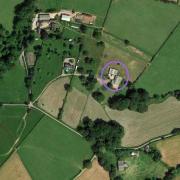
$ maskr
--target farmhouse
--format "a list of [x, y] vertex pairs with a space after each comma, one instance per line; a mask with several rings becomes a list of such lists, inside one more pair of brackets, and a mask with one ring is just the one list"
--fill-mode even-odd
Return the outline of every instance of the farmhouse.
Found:
[[128, 164], [124, 161], [118, 161], [118, 170], [120, 171], [124, 171], [127, 167], [128, 169]]
[[112, 85], [114, 89], [118, 89], [120, 84], [121, 84], [121, 83], [123, 79], [121, 76], [115, 76], [115, 77], [112, 81]]
[[115, 77], [116, 76], [119, 74], [119, 71], [115, 69], [111, 68], [110, 67], [108, 75], [111, 80], [113, 80]]

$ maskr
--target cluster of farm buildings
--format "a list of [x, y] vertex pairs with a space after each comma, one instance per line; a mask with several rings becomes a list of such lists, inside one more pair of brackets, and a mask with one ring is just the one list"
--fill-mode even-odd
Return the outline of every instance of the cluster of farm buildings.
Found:
[[81, 23], [85, 24], [89, 24], [91, 25], [95, 23], [96, 17], [96, 16], [90, 14], [78, 12], [75, 12], [71, 10], [60, 10], [62, 11], [51, 13], [40, 13], [36, 14], [35, 18], [33, 19], [32, 30], [44, 29], [48, 28], [52, 25], [59, 19], [62, 21], [68, 22]]

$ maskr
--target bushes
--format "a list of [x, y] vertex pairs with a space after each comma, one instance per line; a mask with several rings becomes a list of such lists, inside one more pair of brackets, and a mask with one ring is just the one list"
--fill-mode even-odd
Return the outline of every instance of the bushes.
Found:
[[95, 91], [93, 92], [92, 93], [92, 97], [97, 101], [100, 103], [103, 101], [104, 101], [105, 97], [100, 91]]
[[84, 160], [83, 163], [83, 168], [91, 169], [90, 168], [92, 167], [92, 163], [91, 160], [87, 159], [88, 160]]

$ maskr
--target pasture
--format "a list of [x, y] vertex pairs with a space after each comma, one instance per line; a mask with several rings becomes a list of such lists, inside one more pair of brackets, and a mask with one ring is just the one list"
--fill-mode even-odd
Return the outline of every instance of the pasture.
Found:
[[[99, 1], [89, 0], [86, 1], [82, 0], [58, 0], [60, 1], [54, 0], [38, 0], [38, 4], [39, 8], [44, 9], [42, 10], [53, 9], [58, 10], [63, 9], [67, 9], [81, 12], [88, 13], [92, 14], [97, 16], [96, 23], [96, 24], [101, 25], [102, 25], [103, 22], [106, 15], [107, 11], [110, 1], [111, 0], [97, 0]], [[99, 8], [100, 7], [102, 8]]]
[[180, 113], [179, 108], [180, 110], [180, 101], [177, 101], [175, 98], [171, 97], [167, 99], [167, 100], [160, 104], [154, 104], [149, 106], [149, 110], [146, 112], [142, 114], [142, 113], [135, 112], [128, 110], [120, 111], [112, 110], [108, 108], [106, 108], [106, 110], [110, 117], [118, 122], [124, 127], [125, 133], [122, 139], [122, 146], [133, 147], [131, 146], [136, 146], [140, 145], [153, 138], [166, 134], [170, 133], [174, 128], [180, 127], [180, 120], [179, 122]]
[[3, 165], [0, 169], [0, 179], [3, 180], [31, 180], [31, 178], [23, 164], [18, 154], [16, 152], [14, 153], [13, 153], [10, 157]]
[[[3, 106], [0, 109], [0, 155], [6, 154], [11, 148], [16, 140], [19, 136], [22, 130], [23, 124], [24, 124], [23, 119], [22, 119], [25, 113], [25, 108], [23, 107], [9, 106], [11, 107]], [[2, 155], [0, 158], [0, 164], [4, 159]], [[7, 156], [5, 155], [3, 156], [5, 157]]]
[[64, 99], [66, 94], [66, 90], [64, 88], [64, 84], [68, 84], [70, 80], [69, 77], [61, 77], [50, 84], [47, 88], [42, 94], [38, 100], [38, 106], [42, 109], [49, 113], [55, 117], [57, 117], [59, 112], [59, 108], [61, 108], [63, 104]]
[[25, 75], [25, 71], [18, 61], [16, 63], [10, 70], [6, 72], [0, 80], [0, 101], [3, 102], [12, 102], [16, 103], [23, 102], [26, 100], [27, 100], [27, 89], [25, 88], [24, 79]]
[[180, 56], [180, 50], [179, 52], [180, 46], [180, 42], [179, 44], [180, 38], [180, 24], [175, 31], [156, 57], [155, 58], [149, 68], [144, 72], [140, 78], [136, 83], [136, 87], [139, 87], [144, 88], [152, 94], [161, 94], [169, 92], [167, 91], [172, 91], [180, 88], [180, 68], [179, 70], [180, 64], [180, 60], [179, 62]]
[[85, 171], [76, 178], [74, 179], [77, 180], [110, 180], [109, 175], [109, 173], [103, 169], [104, 168], [100, 166], [97, 159], [95, 159], [97, 158], [93, 159], [92, 163], [92, 167], [89, 169], [85, 169]]
[[78, 89], [73, 88], [72, 91], [71, 91], [68, 93], [66, 101], [63, 109], [62, 120], [64, 122], [70, 126], [74, 128], [76, 128], [79, 123], [82, 114], [84, 110], [85, 104], [86, 106], [87, 97], [86, 95], [77, 90]]
[[166, 39], [170, 33], [180, 20], [180, 7], [174, 5], [152, 0], [138, 0], [140, 1], [132, 0], [117, 0], [112, 2], [111, 6], [105, 25], [105, 31], [109, 32], [114, 36], [121, 39], [126, 39], [130, 41], [130, 43], [147, 54], [152, 55], [154, 54]]
[[105, 112], [105, 111], [102, 106], [102, 105], [97, 102], [91, 95], [90, 97], [89, 95], [88, 100], [83, 113], [82, 118], [83, 120], [83, 117], [87, 116], [91, 119], [94, 120], [98, 118], [102, 119], [106, 121], [110, 120], [109, 119]]
[[76, 175], [79, 173], [82, 168], [82, 162], [84, 159], [91, 158], [92, 154], [89, 144], [82, 137], [66, 128], [61, 124], [45, 116], [37, 125], [25, 140], [23, 141], [18, 150], [19, 155], [30, 175], [34, 179], [42, 180], [47, 179], [59, 180], [63, 177], [66, 180], [72, 179]]
[[16, 5], [22, 2], [22, 0], [0, 0], [0, 5], [1, 9], [0, 14], [1, 19], [0, 17], [0, 22], [5, 28], [6, 29], [9, 31], [13, 30], [12, 29], [13, 21], [14, 17], [14, 13], [15, 7]]
[[156, 143], [156, 147], [158, 148], [162, 155], [162, 159], [164, 162], [170, 166], [174, 166], [175, 167], [180, 161], [180, 135], [178, 135], [164, 140], [162, 140]]
[[164, 176], [165, 171], [167, 171], [167, 169], [165, 165], [160, 161], [156, 162], [152, 160], [152, 158], [148, 155], [144, 154], [146, 153], [141, 152], [139, 157], [129, 157], [131, 156], [124, 158], [124, 159], [128, 165], [129, 166], [125, 171], [120, 173], [122, 175], [123, 179], [124, 180], [132, 180], [132, 176], [133, 178], [133, 180], [143, 180], [146, 178], [158, 177], [161, 178]]

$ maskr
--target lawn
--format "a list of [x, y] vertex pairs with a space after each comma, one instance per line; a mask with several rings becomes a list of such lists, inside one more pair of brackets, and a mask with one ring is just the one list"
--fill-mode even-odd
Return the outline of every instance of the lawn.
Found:
[[13, 67], [8, 71], [4, 74], [2, 79], [0, 79], [0, 101], [3, 102], [20, 102], [20, 103], [24, 102], [27, 98], [27, 90], [25, 87], [24, 81], [25, 75], [25, 71], [18, 61], [17, 61], [14, 67]]
[[126, 163], [127, 163], [129, 167], [123, 172], [119, 173], [122, 175], [123, 179], [124, 180], [132, 180], [132, 178], [133, 176], [133, 180], [143, 180], [146, 178], [158, 177], [161, 178], [163, 177], [166, 170], [167, 170], [165, 166], [161, 161], [157, 162], [153, 161], [150, 156], [145, 154], [146, 153], [141, 152], [139, 157], [127, 157], [124, 159]]
[[[102, 25], [103, 22], [106, 15], [110, 0], [97, 0], [99, 1], [90, 0], [84, 1], [86, 0], [60, 0], [62, 1], [56, 0], [38, 0], [38, 6], [44, 10], [49, 9], [54, 9], [58, 10], [62, 9], [66, 9], [78, 11], [92, 14], [97, 16], [96, 24], [101, 25]], [[100, 7], [102, 8], [99, 8]]]
[[22, 0], [0, 0], [0, 8], [1, 6], [0, 15], [0, 23], [9, 31], [13, 30], [12, 29], [14, 14], [14, 10], [16, 5], [22, 2]]
[[160, 151], [162, 155], [162, 160], [170, 166], [176, 166], [180, 161], [180, 135], [176, 135], [178, 136], [174, 136], [174, 137], [163, 140], [160, 141], [156, 143], [156, 146]]
[[[25, 113], [25, 109], [24, 107], [12, 106], [2, 106], [0, 109], [0, 155], [7, 153], [10, 149], [20, 134], [23, 126], [23, 119], [22, 119]], [[4, 159], [2, 155], [0, 158], [0, 165]], [[6, 157], [5, 155], [4, 157]]]
[[149, 0], [117, 0], [113, 1], [105, 24], [105, 30], [109, 32], [115, 36], [121, 39], [128, 39], [132, 45], [142, 50], [147, 54], [153, 55], [159, 48], [179, 21], [180, 19], [180, 7], [168, 3], [164, 3], [159, 1]]
[[179, 52], [180, 46], [180, 24], [173, 34], [159, 53], [155, 58], [150, 66], [144, 73], [137, 82], [135, 86], [144, 88], [152, 94], [161, 94], [169, 92], [167, 91], [172, 91], [180, 88], [180, 60], [179, 62], [180, 56], [180, 50]]
[[91, 158], [92, 154], [91, 149], [90, 151], [90, 146], [83, 138], [71, 131], [66, 128], [59, 123], [47, 117], [44, 117], [33, 130], [21, 145], [18, 150], [19, 155], [32, 178], [32, 179], [36, 179], [40, 180], [49, 179], [58, 180], [62, 178], [62, 177], [66, 180], [72, 179], [76, 175], [77, 175], [82, 168], [82, 162], [84, 159]]
[[122, 139], [122, 146], [128, 146], [126, 147], [136, 146], [140, 145], [153, 138], [166, 134], [170, 133], [174, 128], [180, 127], [180, 120], [179, 122], [180, 113], [179, 108], [180, 110], [180, 101], [177, 101], [175, 98], [171, 97], [164, 101], [163, 103], [150, 105], [148, 111], [144, 113], [133, 112], [133, 111], [128, 110], [120, 111], [112, 110], [108, 108], [106, 108], [107, 112], [111, 118], [115, 120], [121, 124], [124, 128], [125, 129], [125, 133]]

